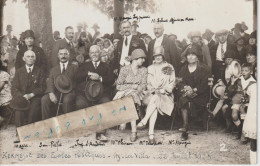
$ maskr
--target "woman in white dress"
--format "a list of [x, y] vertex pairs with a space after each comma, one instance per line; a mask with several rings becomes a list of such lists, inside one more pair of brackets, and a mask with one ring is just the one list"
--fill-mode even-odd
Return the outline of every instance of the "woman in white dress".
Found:
[[153, 55], [154, 59], [153, 64], [148, 67], [147, 88], [146, 94], [144, 99], [143, 101], [147, 106], [146, 114], [144, 118], [141, 120], [137, 126], [138, 130], [144, 128], [148, 121], [149, 120], [149, 141], [150, 145], [155, 143], [154, 132], [154, 128], [157, 117], [158, 112], [162, 115], [166, 114], [170, 117], [174, 107], [174, 97], [172, 93], [173, 89], [175, 85], [175, 72], [173, 66], [165, 61], [164, 60], [164, 49], [161, 45], [160, 47], [155, 47]]

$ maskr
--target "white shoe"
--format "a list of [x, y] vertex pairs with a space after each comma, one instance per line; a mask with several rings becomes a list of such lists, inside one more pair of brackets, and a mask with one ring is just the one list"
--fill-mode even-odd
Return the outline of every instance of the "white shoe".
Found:
[[256, 164], [257, 162], [257, 152], [254, 152], [250, 150], [250, 164]]

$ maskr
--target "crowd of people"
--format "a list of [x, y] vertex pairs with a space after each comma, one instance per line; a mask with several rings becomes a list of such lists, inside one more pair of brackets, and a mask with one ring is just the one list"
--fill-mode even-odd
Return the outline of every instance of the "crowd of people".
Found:
[[[62, 40], [58, 31], [53, 32], [54, 43], [51, 54], [47, 56], [41, 47], [35, 44], [35, 36], [33, 30], [26, 30], [21, 34], [19, 39], [12, 35], [12, 25], [6, 27], [7, 34], [1, 37], [0, 105], [1, 109], [0, 122], [3, 122], [8, 108], [15, 111], [15, 123], [17, 127], [53, 117], [58, 115], [129, 96], [133, 98], [140, 120], [137, 125], [136, 121], [131, 121], [131, 131], [130, 140], [133, 142], [137, 140], [137, 130], [145, 128], [149, 120], [148, 140], [150, 144], [155, 144], [154, 130], [158, 114], [172, 116], [177, 112], [182, 117], [183, 127], [179, 129], [182, 140], [187, 140], [191, 119], [202, 119], [204, 129], [209, 118], [214, 120], [220, 113], [226, 124], [226, 129], [229, 133], [235, 127], [238, 132], [237, 137], [243, 142], [250, 141], [252, 161], [256, 155], [257, 123], [257, 86], [256, 82], [257, 76], [257, 45], [256, 30], [250, 34], [246, 33], [248, 28], [244, 22], [235, 24], [234, 28], [229, 30], [223, 29], [216, 32], [206, 29], [202, 35], [200, 31], [192, 31], [187, 36], [190, 41], [184, 39], [180, 42], [176, 34], [164, 34], [164, 27], [162, 23], [154, 23], [153, 28], [155, 39], [145, 33], [137, 32], [139, 26], [137, 22], [121, 21], [119, 34], [108, 34], [100, 35], [98, 23], [92, 26], [95, 32], [93, 35], [87, 30], [88, 26], [82, 22], [77, 25], [77, 32], [69, 25], [65, 30], [65, 36]], [[106, 132], [103, 131], [96, 133], [96, 140], [107, 141]], [[121, 124], [119, 130], [126, 129], [126, 124]]]

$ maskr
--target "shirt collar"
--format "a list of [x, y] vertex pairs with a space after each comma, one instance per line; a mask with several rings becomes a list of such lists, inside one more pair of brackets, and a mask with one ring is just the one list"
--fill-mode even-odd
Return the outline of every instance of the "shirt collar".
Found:
[[126, 38], [127, 37], [128, 41], [131, 39], [132, 39], [132, 34], [128, 36], [126, 36], [124, 36], [124, 41]]
[[63, 68], [63, 63], [65, 65], [65, 69], [67, 69], [68, 63], [68, 61], [64, 63], [60, 62], [60, 66]]
[[163, 36], [165, 35], [162, 35], [158, 38], [155, 39], [160, 41], [163, 40]]
[[65, 36], [65, 40], [66, 40], [69, 45], [72, 41], [68, 40]]
[[251, 75], [250, 78], [249, 77], [246, 81], [242, 75], [241, 77], [241, 81], [242, 87], [244, 90], [249, 83], [249, 82], [253, 81], [251, 82], [256, 82], [256, 81]]
[[97, 68], [99, 66], [100, 62], [101, 61], [93, 62], [92, 60], [93, 65], [94, 67], [96, 62], [97, 64]]
[[32, 71], [33, 71], [34, 65], [30, 66], [30, 67], [26, 65], [25, 64], [26, 68], [28, 74], [30, 72], [29, 67], [31, 70]]

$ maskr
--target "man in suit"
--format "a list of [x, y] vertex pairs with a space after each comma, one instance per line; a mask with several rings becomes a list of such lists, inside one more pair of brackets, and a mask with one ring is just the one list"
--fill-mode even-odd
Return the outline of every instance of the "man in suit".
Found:
[[126, 57], [130, 56], [133, 50], [137, 49], [138, 48], [143, 49], [143, 51], [147, 54], [146, 48], [143, 40], [138, 38], [136, 35], [132, 35], [131, 32], [131, 23], [128, 21], [122, 21], [120, 25], [121, 30], [124, 36], [123, 37], [118, 43], [117, 48], [117, 50], [115, 50], [115, 54], [114, 63], [115, 71], [113, 72], [119, 72], [120, 67], [131, 64], [130, 63], [130, 62], [126, 60]]
[[36, 55], [34, 54], [36, 53], [31, 50], [27, 50], [24, 54], [23, 59], [25, 61], [25, 65], [20, 68], [16, 71], [11, 90], [12, 95], [14, 98], [22, 96], [23, 97], [27, 100], [30, 101], [30, 107], [27, 114], [24, 112], [17, 111], [15, 112], [15, 116], [16, 126], [18, 127], [26, 124], [25, 120], [28, 119], [27, 123], [29, 124], [34, 122], [40, 120], [40, 105], [41, 97], [43, 93], [43, 89], [44, 79], [43, 72], [39, 67], [35, 65], [36, 59]]
[[[79, 109], [85, 108], [94, 104], [101, 104], [107, 102], [111, 100], [111, 87], [114, 81], [114, 77], [112, 71], [106, 63], [100, 61], [101, 55], [101, 51], [99, 47], [100, 46], [94, 45], [90, 47], [90, 51], [89, 53], [91, 61], [90, 62], [86, 62], [80, 66], [76, 76], [77, 84], [76, 108]], [[85, 98], [84, 91], [87, 79], [98, 81], [102, 82], [104, 89], [103, 97], [102, 97], [97, 101], [92, 104], [92, 103]]]
[[228, 42], [227, 43], [228, 30], [222, 29], [224, 30], [219, 30], [215, 35], [218, 42], [216, 43], [215, 41], [212, 45], [210, 49], [210, 53], [212, 62], [212, 72], [214, 76], [214, 82], [217, 82], [219, 79], [224, 78], [225, 71], [226, 65], [224, 61], [225, 57], [225, 52], [228, 50], [235, 50], [235, 46], [232, 44]]
[[[86, 62], [80, 66], [80, 67], [77, 74], [76, 79], [78, 82], [77, 88], [76, 107], [78, 109], [80, 109], [99, 104], [105, 103], [111, 101], [111, 88], [114, 81], [114, 77], [112, 71], [107, 64], [100, 61], [101, 55], [101, 51], [99, 46], [95, 45], [94, 45], [90, 47], [90, 51], [89, 53], [91, 61], [90, 62]], [[101, 97], [95, 101], [90, 101], [86, 98], [84, 94], [84, 90], [86, 85], [87, 80], [92, 80], [101, 82], [104, 88], [104, 89], [103, 93]], [[106, 141], [107, 139], [105, 135], [105, 131], [103, 131], [96, 134], [96, 139]]]
[[165, 59], [168, 63], [172, 64], [177, 74], [179, 70], [180, 56], [177, 49], [176, 44], [165, 35], [163, 35], [164, 31], [164, 27], [163, 24], [159, 23], [155, 23], [154, 26], [154, 33], [156, 37], [156, 38], [151, 41], [148, 46], [148, 56], [146, 64], [148, 66], [152, 64], [153, 62], [153, 54], [154, 48], [158, 47], [159, 46], [163, 46], [163, 47], [165, 51]]
[[23, 60], [24, 54], [26, 51], [31, 50], [35, 53], [36, 57], [36, 61], [35, 61], [34, 65], [42, 69], [42, 71], [46, 71], [47, 69], [47, 58], [42, 48], [35, 45], [35, 39], [34, 32], [31, 30], [26, 30], [23, 34], [24, 36], [25, 46], [20, 48], [19, 50], [16, 57], [15, 68], [17, 70], [25, 65], [25, 61]]
[[69, 52], [70, 59], [69, 57], [69, 59], [72, 64], [78, 65], [78, 62], [76, 60], [76, 53], [73, 42], [74, 32], [73, 28], [70, 26], [69, 26], [65, 28], [65, 38], [60, 40], [57, 40], [54, 45], [52, 49], [52, 54], [50, 58], [50, 61], [51, 67], [54, 67], [59, 64], [59, 59], [57, 57], [59, 50], [59, 49], [65, 47]]
[[67, 113], [72, 111], [73, 110], [73, 106], [75, 99], [75, 90], [74, 92], [75, 84], [75, 77], [77, 70], [77, 66], [72, 64], [69, 60], [70, 56], [69, 54], [69, 50], [65, 47], [64, 47], [59, 48], [58, 54], [59, 64], [52, 68], [50, 72], [49, 79], [47, 82], [47, 87], [45, 95], [42, 97], [41, 102], [42, 119], [46, 119], [51, 117], [57, 112], [53, 112], [52, 107], [57, 105], [58, 101], [58, 97], [59, 98], [61, 94], [57, 89], [54, 84], [55, 79], [60, 75], [63, 74], [70, 78], [72, 82], [72, 91], [63, 95], [62, 106], [63, 113]]

